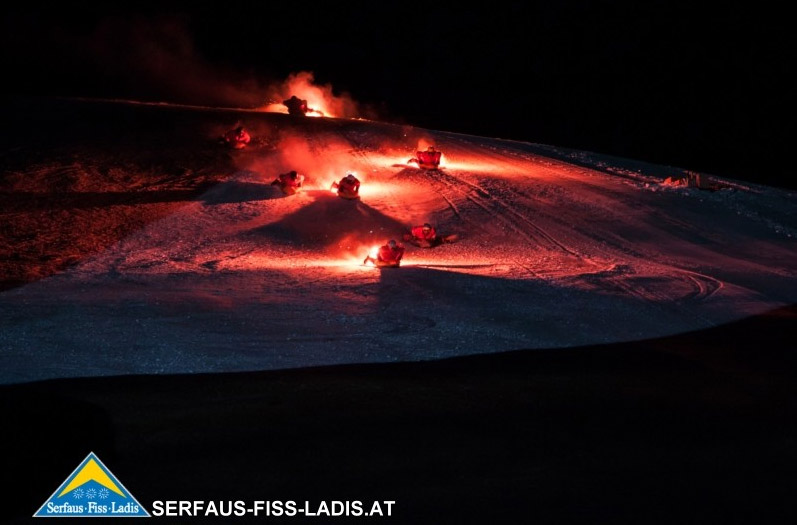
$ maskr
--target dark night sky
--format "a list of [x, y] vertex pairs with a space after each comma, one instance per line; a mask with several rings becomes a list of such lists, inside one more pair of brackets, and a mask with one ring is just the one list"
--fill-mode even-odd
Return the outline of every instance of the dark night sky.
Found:
[[258, 93], [258, 88], [300, 70], [312, 70], [318, 79], [379, 110], [382, 118], [433, 128], [588, 149], [724, 175], [795, 187], [785, 134], [791, 128], [794, 58], [790, 53], [792, 31], [785, 13], [725, 3], [709, 12], [673, 2], [601, 2], [584, 0], [541, 3], [509, 2], [460, 3], [456, 8], [413, 2], [326, 2], [324, 8], [305, 3], [217, 2], [204, 7], [192, 2], [138, 2], [126, 6], [73, 1], [68, 7], [42, 4], [15, 8], [3, 14], [3, 73], [7, 73], [4, 91], [19, 94], [45, 94], [139, 98], [193, 103], [232, 104], [241, 92]]

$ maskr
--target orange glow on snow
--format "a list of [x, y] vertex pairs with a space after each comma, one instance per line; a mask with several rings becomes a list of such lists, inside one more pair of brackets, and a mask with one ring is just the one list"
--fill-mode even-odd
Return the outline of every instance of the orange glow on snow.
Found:
[[[284, 271], [299, 268], [322, 268], [346, 274], [356, 268], [368, 269], [376, 267], [373, 261], [364, 262], [365, 254], [375, 259], [380, 246], [361, 245], [343, 253], [328, 253], [317, 255], [310, 260], [303, 257], [297, 258], [293, 256], [278, 257], [262, 254], [250, 254], [227, 262], [221, 267], [230, 271], [257, 271], [268, 269]], [[425, 268], [454, 273], [473, 275], [486, 275], [498, 277], [512, 274], [518, 270], [510, 263], [503, 263], [487, 257], [468, 257], [466, 261], [460, 257], [437, 251], [431, 253], [427, 250], [410, 249], [402, 261], [402, 268]]]
[[373, 179], [369, 180], [368, 178], [358, 177], [362, 183], [359, 192], [360, 196], [365, 199], [386, 193], [386, 191], [389, 185], [384, 183], [374, 181]]

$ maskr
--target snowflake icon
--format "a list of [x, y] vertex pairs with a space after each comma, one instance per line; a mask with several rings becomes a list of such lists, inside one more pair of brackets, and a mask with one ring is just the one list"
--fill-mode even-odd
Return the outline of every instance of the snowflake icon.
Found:
[[77, 500], [81, 499], [85, 496], [84, 491], [82, 488], [78, 488], [73, 491], [72, 492], [72, 497]]
[[86, 495], [87, 499], [92, 500], [96, 499], [97, 495], [97, 493], [96, 489], [92, 488], [91, 488], [86, 491]]
[[98, 491], [98, 495], [99, 499], [107, 499], [109, 496], [109, 491], [108, 489], [103, 487]]

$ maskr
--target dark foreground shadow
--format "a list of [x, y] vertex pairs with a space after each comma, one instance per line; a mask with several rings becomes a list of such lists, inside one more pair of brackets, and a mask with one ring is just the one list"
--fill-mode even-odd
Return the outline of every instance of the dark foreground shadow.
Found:
[[[797, 517], [794, 499], [797, 459], [794, 444], [797, 437], [797, 306], [720, 327], [656, 340], [583, 348], [510, 352], [429, 362], [346, 366], [254, 373], [155, 377], [149, 376], [64, 380], [0, 387], [4, 427], [4, 519], [24, 523], [90, 451], [94, 451], [145, 507], [164, 499], [298, 500], [395, 500], [394, 516], [375, 521], [390, 523], [790, 523]], [[337, 517], [334, 523], [359, 523], [363, 518]], [[262, 524], [262, 517], [235, 520]]]
[[289, 244], [297, 244], [314, 247], [326, 247], [351, 244], [355, 245], [373, 243], [384, 243], [390, 238], [397, 238], [406, 227], [402, 222], [382, 213], [361, 200], [344, 200], [329, 192], [317, 191], [312, 194], [316, 200], [278, 221], [251, 231], [248, 235], [263, 236]]
[[198, 185], [194, 188], [185, 190], [162, 190], [115, 192], [73, 192], [51, 193], [19, 192], [0, 192], [0, 207], [7, 209], [16, 209], [28, 211], [35, 210], [68, 209], [81, 209], [104, 208], [114, 206], [179, 202], [196, 200], [204, 192], [211, 188], [215, 183], [204, 183]]
[[273, 199], [285, 197], [285, 195], [275, 186], [268, 184], [246, 182], [232, 181], [228, 181], [216, 185], [200, 198], [206, 204], [213, 205], [231, 203], [239, 203], [252, 201]]
[[0, 207], [7, 209], [39, 210], [60, 209], [81, 209], [104, 208], [113, 206], [181, 202], [199, 200], [208, 204], [234, 203], [279, 198], [285, 196], [276, 187], [265, 184], [231, 181], [219, 183], [211, 182], [198, 185], [194, 188], [185, 190], [162, 190], [115, 192], [74, 192], [52, 193], [17, 192], [0, 192]]

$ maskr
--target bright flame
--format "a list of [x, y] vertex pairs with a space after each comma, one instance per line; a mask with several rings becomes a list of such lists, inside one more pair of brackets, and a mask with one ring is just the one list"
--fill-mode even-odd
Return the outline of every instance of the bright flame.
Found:
[[379, 250], [379, 246], [373, 246], [370, 250], [368, 254], [368, 256], [365, 261], [365, 265], [369, 265], [374, 266], [377, 264], [375, 263]]
[[302, 71], [291, 75], [280, 85], [272, 87], [268, 95], [270, 100], [277, 102], [269, 103], [259, 109], [263, 111], [283, 113], [288, 113], [287, 108], [281, 103], [293, 95], [307, 101], [308, 111], [305, 116], [312, 117], [357, 117], [357, 104], [345, 93], [338, 96], [333, 94], [332, 86], [330, 84], [320, 85], [315, 84], [313, 72]]

